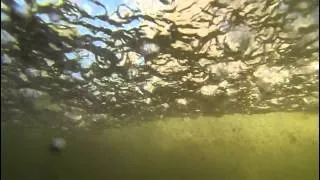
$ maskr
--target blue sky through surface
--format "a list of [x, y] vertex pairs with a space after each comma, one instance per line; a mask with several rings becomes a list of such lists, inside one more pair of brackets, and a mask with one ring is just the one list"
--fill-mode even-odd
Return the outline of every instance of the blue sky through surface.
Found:
[[[120, 4], [122, 4], [126, 3], [125, 1], [121, 0], [104, 0], [100, 1], [106, 8], [108, 12], [108, 15], [111, 16], [117, 9]], [[87, 55], [80, 58], [80, 63], [82, 67], [87, 67], [91, 65], [94, 61], [95, 57], [94, 56], [91, 52], [84, 50], [82, 52]], [[98, 15], [99, 13], [103, 13], [104, 11], [103, 9], [98, 7], [100, 9], [94, 9], [90, 10], [90, 7], [89, 7], [84, 4], [89, 4], [89, 1], [85, 0], [81, 0], [77, 3], [80, 7], [82, 6], [83, 8], [88, 10], [90, 15]], [[102, 20], [89, 20], [85, 22], [90, 22], [90, 24], [95, 24], [93, 25], [97, 26], [107, 27], [112, 30], [116, 30], [116, 27], [113, 27], [113, 26], [101, 21]], [[78, 30], [81, 35], [86, 34], [94, 35], [90, 30], [84, 27], [80, 26], [79, 25]], [[129, 23], [131, 24], [126, 24], [124, 25], [124, 29], [129, 29], [133, 27], [139, 26], [139, 22], [136, 20]], [[107, 46], [101, 41], [97, 41], [93, 44], [104, 48]], [[83, 79], [80, 74], [81, 73], [72, 73], [72, 76], [77, 79]], [[74, 53], [71, 54], [71, 56], [69, 52], [69, 57], [74, 58], [76, 54]]]
[[[80, 58], [80, 65], [83, 67], [87, 67], [91, 65], [95, 60], [94, 54], [86, 50], [78, 50], [78, 52], [71, 52], [65, 54], [66, 60]], [[102, 7], [95, 4], [89, 0], [68, 0], [73, 3], [74, 3], [81, 9], [87, 12], [90, 16], [94, 16], [103, 14], [105, 10]], [[137, 7], [134, 0], [96, 0], [103, 4], [107, 10], [108, 16], [111, 17], [116, 12], [119, 5], [123, 4], [127, 4], [130, 8], [136, 9]], [[128, 24], [124, 24], [122, 28], [119, 28], [98, 19], [93, 19], [83, 18], [82, 20], [94, 26], [107, 28], [111, 30], [124, 29], [130, 29], [139, 26], [139, 20], [134, 20]], [[13, 9], [19, 14], [26, 17], [30, 9], [28, 5], [25, 0], [14, 0], [14, 4]], [[55, 16], [55, 14], [35, 14], [40, 18], [46, 23], [57, 23], [61, 25], [66, 25], [70, 26], [71, 25], [64, 22], [59, 21], [59, 17]], [[92, 36], [103, 36], [103, 34], [99, 33], [94, 34], [91, 30], [83, 26], [78, 25], [74, 26], [79, 34], [79, 35], [83, 35], [88, 34]], [[53, 6], [63, 2], [63, 0], [36, 0], [36, 3], [40, 6]], [[99, 46], [103, 48], [107, 48], [103, 41], [97, 41], [92, 44]], [[82, 79], [80, 73], [72, 73], [73, 77], [78, 79]]]

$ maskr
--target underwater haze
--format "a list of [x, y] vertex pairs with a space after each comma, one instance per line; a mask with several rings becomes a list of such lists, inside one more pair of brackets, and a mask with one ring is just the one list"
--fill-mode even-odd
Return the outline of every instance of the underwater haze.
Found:
[[1, 0], [1, 178], [7, 180], [29, 179], [36, 180], [110, 179], [121, 180], [131, 179], [208, 180], [310, 180], [319, 178], [319, 117], [319, 1], [311, 0], [148, 0]]

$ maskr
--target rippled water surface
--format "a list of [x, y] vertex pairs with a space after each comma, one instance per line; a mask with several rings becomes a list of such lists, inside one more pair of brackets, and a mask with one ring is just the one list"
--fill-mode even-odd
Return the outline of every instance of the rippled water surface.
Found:
[[[313, 179], [317, 177], [318, 136], [319, 58], [319, 2], [315, 0], [211, 0], [21, 0], [1, 0], [1, 95], [2, 159], [4, 179], [20, 179], [25, 176], [34, 179], [110, 179], [169, 179], [294, 179]], [[66, 146], [60, 154], [51, 154], [48, 148], [53, 137], [65, 138]]]

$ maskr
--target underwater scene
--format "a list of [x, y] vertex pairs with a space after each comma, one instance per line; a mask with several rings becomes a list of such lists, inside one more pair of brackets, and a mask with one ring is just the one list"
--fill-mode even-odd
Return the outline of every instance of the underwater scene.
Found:
[[319, 178], [319, 0], [313, 0], [18, 0], [1, 0], [1, 179], [8, 180], [209, 180], [315, 180]]

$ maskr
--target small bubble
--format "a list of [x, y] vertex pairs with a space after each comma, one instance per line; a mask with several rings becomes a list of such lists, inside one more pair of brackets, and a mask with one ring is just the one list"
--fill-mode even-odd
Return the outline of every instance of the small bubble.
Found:
[[66, 143], [65, 139], [60, 137], [55, 137], [57, 138], [53, 138], [51, 144], [51, 150], [54, 151], [60, 151], [62, 150], [66, 147]]
[[158, 53], [160, 49], [161, 48], [157, 45], [153, 43], [143, 43], [140, 48], [141, 54], [145, 55], [149, 55]]

